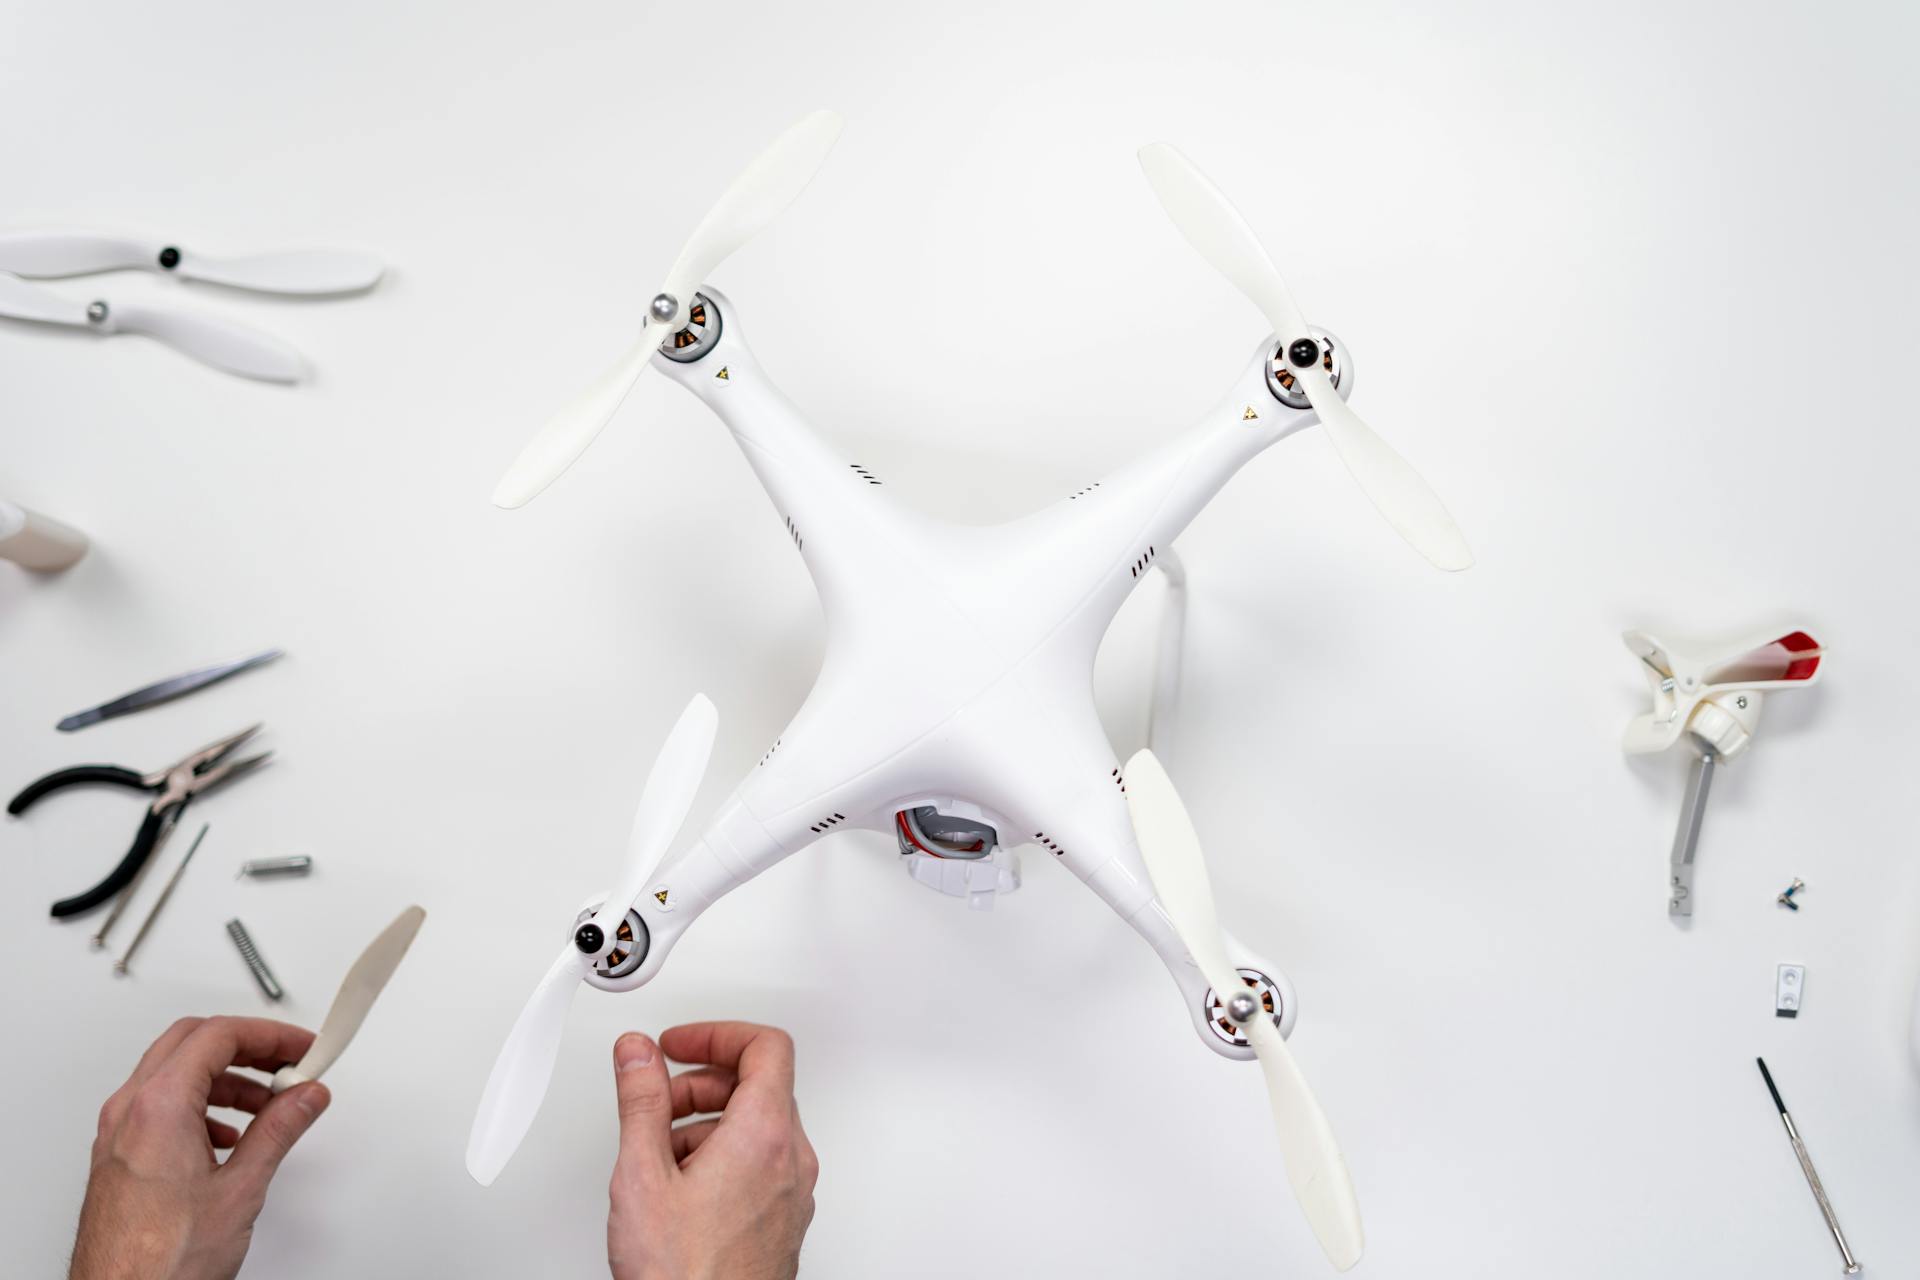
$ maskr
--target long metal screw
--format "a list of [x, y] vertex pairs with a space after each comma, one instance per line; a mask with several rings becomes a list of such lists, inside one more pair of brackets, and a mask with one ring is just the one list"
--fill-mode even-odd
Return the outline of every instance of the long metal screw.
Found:
[[104, 948], [107, 936], [136, 894], [148, 871], [157, 861], [176, 825], [183, 809], [175, 808], [170, 810], [146, 861], [142, 863], [133, 878], [117, 897], [112, 908], [99, 929], [90, 939], [90, 947], [96, 951]]
[[210, 824], [204, 824], [162, 890], [123, 956], [114, 965], [115, 973], [123, 975], [127, 973], [130, 961], [172, 893], [180, 878], [208, 831]]
[[245, 926], [237, 917], [227, 922], [225, 928], [263, 992], [269, 999], [277, 1001], [284, 996], [283, 990], [262, 958]]

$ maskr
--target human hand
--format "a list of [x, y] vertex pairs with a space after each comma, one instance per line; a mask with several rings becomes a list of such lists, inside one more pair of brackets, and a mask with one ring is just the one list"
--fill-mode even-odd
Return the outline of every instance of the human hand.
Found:
[[[818, 1159], [803, 1131], [793, 1093], [793, 1041], [781, 1030], [742, 1022], [714, 1022], [679, 1026], [662, 1033], [658, 1046], [639, 1032], [623, 1035], [613, 1046], [621, 1132], [619, 1152], [610, 1187], [609, 1260], [614, 1280], [788, 1280], [796, 1274], [802, 1238], [813, 1216]], [[700, 1065], [669, 1079], [664, 1057]], [[715, 1112], [722, 1114], [674, 1127], [673, 1120]]]
[[[329, 1104], [326, 1086], [306, 1082], [275, 1097], [267, 1084], [227, 1069], [236, 1066], [270, 1072], [300, 1059], [314, 1038], [311, 1032], [269, 1019], [219, 1017], [180, 1019], [151, 1045], [125, 1084], [108, 1099], [101, 1111], [69, 1280], [226, 1280], [238, 1273], [271, 1180], [283, 1157]], [[253, 1113], [244, 1133], [206, 1113], [211, 1106]], [[216, 1149], [231, 1150], [224, 1164], [216, 1159]]]

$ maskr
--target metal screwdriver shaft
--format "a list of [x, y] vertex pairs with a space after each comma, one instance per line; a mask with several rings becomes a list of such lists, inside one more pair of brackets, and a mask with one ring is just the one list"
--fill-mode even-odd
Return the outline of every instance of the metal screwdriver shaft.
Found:
[[1844, 1274], [1855, 1275], [1862, 1269], [1851, 1252], [1803, 1142], [1763, 1059], [1755, 1058], [1761, 1073], [1774, 1102], [1800, 1166], [1841, 1256]]
[[203, 824], [186, 853], [170, 877], [144, 920], [125, 953], [114, 965], [116, 974], [127, 974], [130, 961], [173, 891], [185, 869], [207, 833], [210, 824]]
[[1671, 893], [1669, 907], [1669, 916], [1691, 917], [1692, 912], [1692, 890], [1695, 855], [1705, 808], [1718, 756], [1713, 750], [1702, 745], [1691, 768], [1670, 859]]

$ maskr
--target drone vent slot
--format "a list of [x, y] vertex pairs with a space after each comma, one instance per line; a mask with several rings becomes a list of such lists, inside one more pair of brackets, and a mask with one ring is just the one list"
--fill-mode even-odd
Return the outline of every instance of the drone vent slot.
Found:
[[1136, 560], [1132, 566], [1132, 576], [1136, 578], [1147, 569], [1155, 558], [1156, 552], [1154, 546], [1149, 546], [1145, 553]]
[[861, 465], [856, 463], [849, 463], [850, 468], [871, 486], [878, 486], [882, 484], [874, 475]]
[[778, 749], [781, 744], [782, 739], [776, 738], [775, 742], [761, 758], [760, 765], [764, 765], [773, 755]]
[[831, 828], [846, 821], [845, 815], [836, 812], [812, 826], [811, 830], [817, 834], [826, 832]]
[[1036, 832], [1034, 839], [1046, 847], [1056, 855], [1064, 855], [1064, 850], [1058, 844], [1048, 838], [1041, 832]]
[[1114, 783], [1123, 794], [1126, 792], [1124, 778], [1119, 768], [1114, 768], [1111, 773], [1111, 778]]
[[804, 551], [804, 540], [792, 518], [789, 516], [784, 519], [786, 527], [797, 549]]
[[1073, 494], [1069, 495], [1069, 501], [1076, 500], [1081, 497], [1090, 494], [1101, 486], [1099, 481], [1094, 483], [1081, 489]]

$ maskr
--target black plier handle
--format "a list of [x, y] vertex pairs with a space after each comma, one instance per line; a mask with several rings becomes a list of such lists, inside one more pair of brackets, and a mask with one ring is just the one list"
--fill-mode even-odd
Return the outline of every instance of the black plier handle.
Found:
[[8, 803], [6, 812], [17, 817], [47, 794], [73, 785], [94, 784], [116, 785], [139, 790], [155, 789], [145, 777], [129, 769], [110, 765], [81, 765], [51, 773], [29, 784]]
[[102, 881], [80, 894], [53, 903], [50, 915], [62, 919], [90, 910], [118, 894], [132, 881], [162, 838], [171, 821], [176, 819], [195, 795], [258, 767], [271, 753], [264, 753], [241, 760], [225, 759], [236, 747], [259, 730], [257, 725], [196, 751], [168, 768], [146, 776], [120, 766], [88, 764], [55, 771], [29, 784], [8, 803], [7, 813], [18, 816], [43, 797], [64, 788], [87, 784], [101, 784], [155, 793], [129, 851]]

